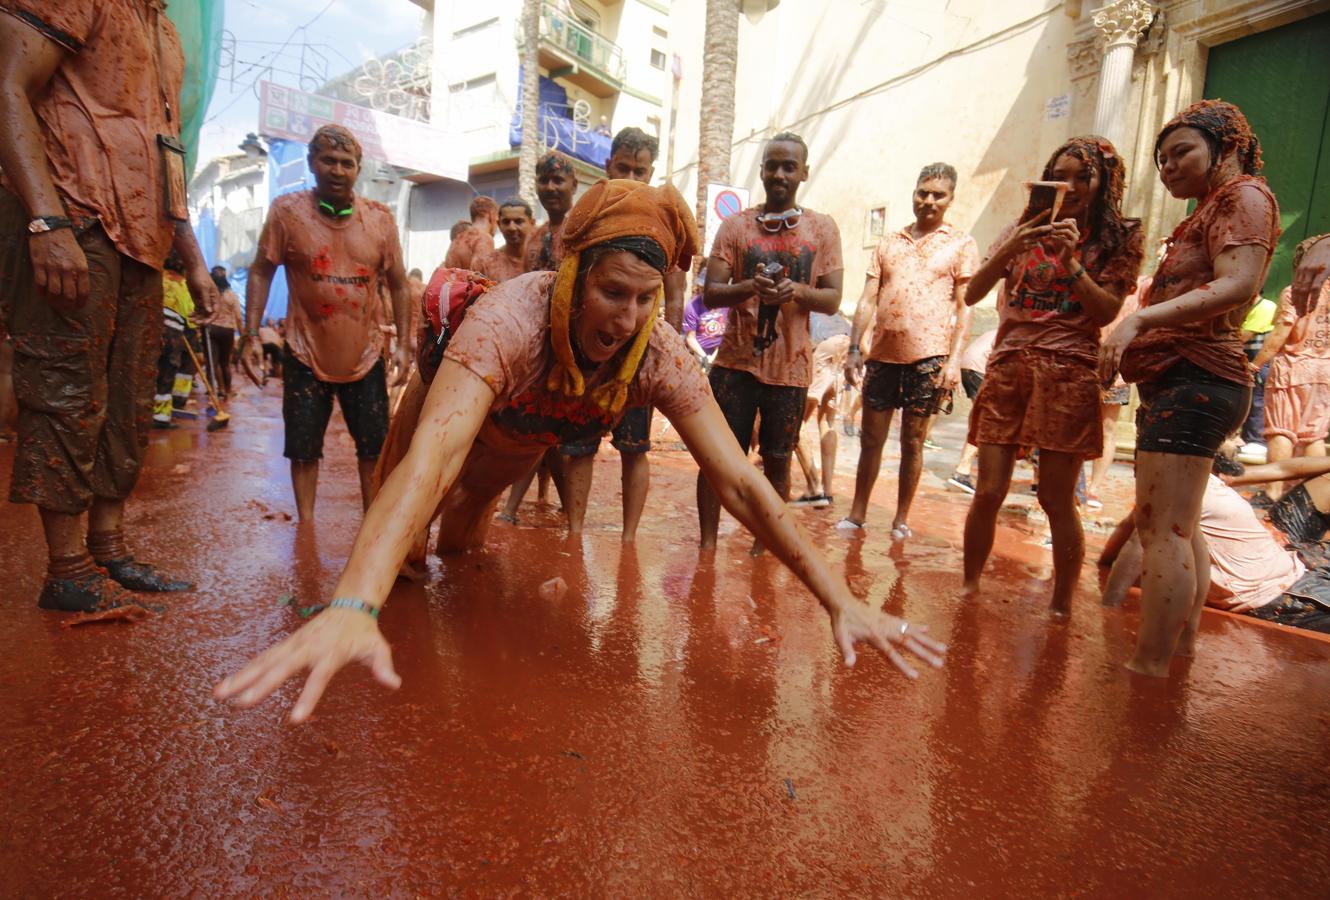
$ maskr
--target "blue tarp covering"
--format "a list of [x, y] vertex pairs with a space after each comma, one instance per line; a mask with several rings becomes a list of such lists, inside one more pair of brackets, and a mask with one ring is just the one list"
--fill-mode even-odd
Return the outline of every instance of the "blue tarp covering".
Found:
[[[542, 144], [547, 149], [555, 149], [602, 169], [609, 158], [611, 138], [591, 130], [580, 130], [573, 120], [573, 111], [565, 89], [549, 78], [541, 76], [539, 86], [538, 121]], [[521, 143], [521, 97], [510, 125], [510, 146], [517, 149]], [[519, 85], [521, 76], [519, 67]]]

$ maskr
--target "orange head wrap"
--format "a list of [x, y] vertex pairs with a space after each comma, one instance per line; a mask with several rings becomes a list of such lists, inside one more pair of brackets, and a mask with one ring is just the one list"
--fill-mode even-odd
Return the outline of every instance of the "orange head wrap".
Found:
[[[590, 188], [567, 215], [561, 229], [566, 254], [556, 277], [550, 310], [551, 342], [556, 361], [546, 384], [550, 390], [558, 390], [570, 396], [580, 396], [585, 390], [585, 381], [571, 348], [570, 330], [574, 290], [579, 272], [581, 252], [601, 244], [628, 238], [648, 238], [662, 250], [665, 263], [687, 268], [699, 248], [695, 220], [685, 200], [671, 184], [658, 188], [629, 180], [603, 180]], [[641, 362], [662, 303], [663, 287], [646, 325], [637, 333], [620, 369], [613, 380], [595, 390], [593, 397], [601, 408], [615, 414], [626, 404], [628, 386]]]

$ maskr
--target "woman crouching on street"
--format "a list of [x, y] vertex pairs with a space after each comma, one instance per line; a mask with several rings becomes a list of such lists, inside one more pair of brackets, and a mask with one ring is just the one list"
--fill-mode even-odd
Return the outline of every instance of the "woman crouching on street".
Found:
[[1197, 208], [1175, 228], [1139, 311], [1125, 319], [1103, 344], [1099, 376], [1108, 384], [1120, 369], [1126, 381], [1138, 383], [1141, 405], [1137, 413], [1136, 526], [1143, 546], [1142, 615], [1136, 650], [1127, 668], [1143, 674], [1166, 678], [1173, 655], [1191, 656], [1208, 585], [1208, 551], [1198, 526], [1202, 500], [1213, 457], [1223, 440], [1240, 426], [1247, 415], [1253, 382], [1239, 332], [1243, 318], [1263, 284], [1280, 231], [1277, 201], [1262, 177], [1259, 144], [1239, 108], [1223, 101], [1205, 100], [1188, 107], [1161, 130], [1154, 151], [1163, 186], [1176, 198], [1197, 201]]
[[412, 542], [442, 501], [443, 528], [455, 549], [481, 545], [501, 492], [530, 471], [548, 448], [607, 432], [629, 406], [654, 405], [671, 421], [726, 507], [805, 582], [830, 615], [833, 636], [848, 666], [860, 641], [872, 645], [909, 677], [915, 674], [900, 652], [907, 651], [937, 667], [946, 649], [909, 623], [877, 611], [854, 598], [795, 524], [785, 505], [737, 444], [701, 373], [676, 331], [657, 322], [664, 272], [675, 262], [685, 269], [698, 246], [693, 218], [678, 190], [618, 180], [593, 185], [568, 214], [563, 233], [567, 255], [559, 271], [531, 273], [501, 284], [475, 301], [448, 345], [424, 403], [409, 451], [393, 470], [367, 512], [328, 609], [215, 688], [214, 695], [251, 707], [303, 669], [311, 672], [290, 716], [292, 723], [307, 720], [332, 676], [349, 661], [366, 663], [380, 682], [394, 688], [400, 683], [376, 619]]
[[1102, 455], [1101, 392], [1097, 371], [1100, 329], [1114, 319], [1126, 295], [1133, 291], [1144, 254], [1139, 220], [1123, 218], [1121, 207], [1125, 186], [1125, 164], [1109, 141], [1092, 136], [1073, 138], [1055, 150], [1043, 171], [1042, 180], [1067, 184], [1057, 221], [1047, 222], [1054, 209], [1037, 209], [1034, 193], [1023, 215], [1000, 234], [966, 289], [966, 304], [976, 305], [1000, 279], [1004, 285], [998, 301], [999, 327], [983, 382], [972, 409], [967, 442], [978, 446], [978, 479], [964, 534], [964, 594], [977, 595], [981, 572], [993, 546], [997, 516], [1008, 491], [1018, 451], [1023, 447], [1039, 449], [1038, 501], [1050, 520], [1055, 578], [1050, 609], [1067, 616], [1084, 557], [1084, 539], [1074, 491], [1084, 460]]

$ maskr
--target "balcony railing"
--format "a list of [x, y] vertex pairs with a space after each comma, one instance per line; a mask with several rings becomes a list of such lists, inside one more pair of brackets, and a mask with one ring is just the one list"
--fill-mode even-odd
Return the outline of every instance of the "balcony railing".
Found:
[[617, 87], [625, 78], [625, 66], [621, 48], [549, 3], [544, 3], [542, 7], [540, 26], [540, 39], [548, 46], [577, 65], [594, 69], [596, 73], [609, 79]]

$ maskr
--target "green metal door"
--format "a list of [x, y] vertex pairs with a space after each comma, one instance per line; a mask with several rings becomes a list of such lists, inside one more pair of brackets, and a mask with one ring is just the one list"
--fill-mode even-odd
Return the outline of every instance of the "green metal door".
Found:
[[1263, 294], [1273, 299], [1291, 280], [1291, 251], [1306, 236], [1330, 231], [1330, 12], [1212, 48], [1209, 54], [1204, 96], [1232, 101], [1244, 111], [1262, 146], [1265, 164], [1264, 173], [1279, 202], [1283, 232]]

